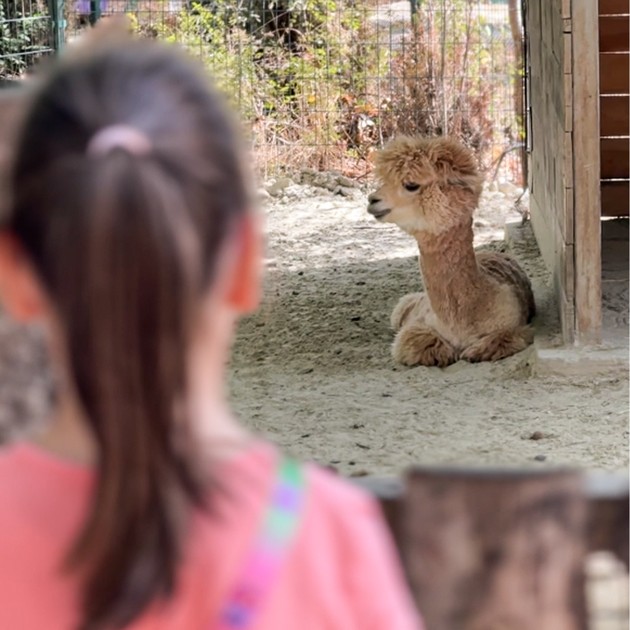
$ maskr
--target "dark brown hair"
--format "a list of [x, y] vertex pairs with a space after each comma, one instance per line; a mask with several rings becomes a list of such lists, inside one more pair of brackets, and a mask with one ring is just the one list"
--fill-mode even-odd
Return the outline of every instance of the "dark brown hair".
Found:
[[[63, 60], [48, 72], [32, 101], [18, 145], [12, 178], [13, 199], [8, 226], [24, 245], [61, 321], [72, 381], [99, 448], [98, 477], [90, 515], [70, 557], [70, 566], [81, 573], [83, 589], [83, 628], [120, 627], [137, 617], [152, 600], [173, 593], [180, 554], [180, 538], [187, 511], [204, 503], [205, 493], [194, 452], [194, 440], [181, 408], [186, 389], [186, 359], [195, 309], [211, 281], [219, 249], [235, 220], [248, 208], [248, 189], [235, 130], [221, 100], [195, 65], [169, 46], [133, 40]], [[94, 157], [86, 149], [98, 130], [121, 123], [146, 134], [152, 149], [143, 156], [118, 147]]]

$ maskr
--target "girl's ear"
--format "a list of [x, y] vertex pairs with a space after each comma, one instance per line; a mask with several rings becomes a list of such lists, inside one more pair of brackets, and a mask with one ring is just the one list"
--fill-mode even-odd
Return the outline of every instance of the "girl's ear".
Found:
[[257, 309], [260, 301], [262, 266], [262, 233], [259, 216], [250, 211], [240, 222], [235, 239], [236, 243], [236, 253], [233, 268], [232, 280], [228, 292], [228, 299], [230, 306], [240, 314], [248, 314]]
[[47, 302], [41, 285], [24, 250], [16, 238], [7, 231], [0, 231], [0, 301], [5, 310], [17, 321], [23, 323], [32, 322], [43, 317], [47, 310]]

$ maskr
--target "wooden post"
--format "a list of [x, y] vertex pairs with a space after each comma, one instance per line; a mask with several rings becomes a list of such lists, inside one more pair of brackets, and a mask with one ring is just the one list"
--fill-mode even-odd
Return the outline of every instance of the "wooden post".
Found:
[[586, 500], [581, 475], [571, 472], [491, 472], [418, 469], [409, 474], [401, 535], [404, 556], [412, 590], [429, 630], [585, 630], [586, 624], [583, 576], [586, 524]]
[[602, 314], [601, 275], [601, 224], [600, 167], [599, 72], [598, 2], [591, 0], [572, 0], [571, 16], [572, 26], [573, 124], [573, 159], [575, 254], [575, 307], [576, 341], [582, 345], [598, 344], [601, 340]]
[[[514, 83], [514, 110], [517, 121], [519, 135], [518, 140], [522, 140], [521, 133], [525, 132], [524, 107], [525, 107], [524, 84], [524, 36], [519, 19], [519, 0], [509, 0], [508, 4], [509, 20], [515, 54]], [[524, 189], [527, 185], [527, 155], [525, 143], [519, 150], [521, 162], [521, 185]]]

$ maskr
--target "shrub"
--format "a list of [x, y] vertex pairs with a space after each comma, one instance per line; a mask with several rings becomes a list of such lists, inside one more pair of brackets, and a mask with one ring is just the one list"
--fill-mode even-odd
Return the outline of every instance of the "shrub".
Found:
[[[303, 166], [340, 170], [355, 176], [369, 174], [371, 152], [396, 132], [433, 135], [446, 133], [456, 135], [472, 148], [486, 166], [493, 160], [492, 148], [506, 142], [501, 133], [518, 135], [518, 131], [508, 127], [515, 124], [509, 95], [506, 116], [497, 115], [497, 80], [513, 82], [514, 70], [505, 67], [506, 51], [494, 55], [495, 29], [476, 8], [481, 5], [467, 0], [422, 0], [413, 19], [389, 24], [385, 33], [373, 17], [377, 8], [364, 1], [322, 0], [198, 0], [173, 15], [164, 10], [160, 23], [142, 18], [138, 11], [137, 30], [182, 45], [202, 60], [248, 124], [259, 162], [265, 171], [290, 170]], [[498, 41], [510, 41], [509, 32]]]
[[15, 0], [0, 0], [0, 79], [18, 78], [45, 53], [51, 50], [49, 45], [51, 29], [47, 5], [41, 0], [34, 0], [28, 3], [19, 2]]

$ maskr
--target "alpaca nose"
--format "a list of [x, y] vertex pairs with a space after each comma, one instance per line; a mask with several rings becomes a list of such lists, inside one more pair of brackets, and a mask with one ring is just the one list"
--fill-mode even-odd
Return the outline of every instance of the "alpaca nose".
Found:
[[368, 207], [367, 209], [368, 213], [375, 217], [377, 219], [381, 219], [385, 216], [390, 213], [390, 209], [382, 207], [382, 200], [379, 196], [378, 198], [374, 192], [368, 196]]

